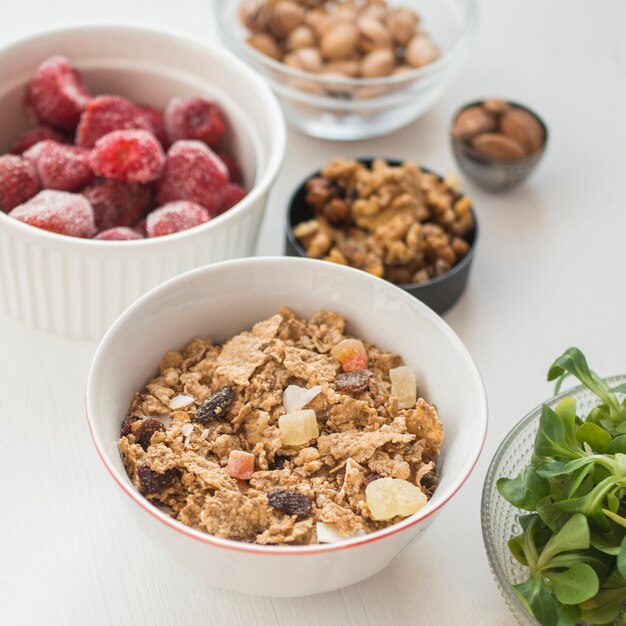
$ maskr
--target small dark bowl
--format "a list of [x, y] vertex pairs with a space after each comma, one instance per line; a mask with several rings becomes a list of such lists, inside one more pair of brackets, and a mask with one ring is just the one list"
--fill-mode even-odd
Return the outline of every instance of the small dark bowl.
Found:
[[[542, 147], [535, 153], [523, 159], [507, 160], [490, 157], [481, 154], [476, 151], [466, 142], [451, 135], [452, 149], [460, 169], [471, 179], [482, 187], [493, 190], [503, 190], [514, 186], [524, 180], [534, 170], [544, 153], [548, 142], [548, 130], [543, 120], [532, 110], [518, 103], [511, 101], [506, 101], [512, 106], [527, 111], [539, 122], [544, 132], [544, 141]], [[484, 101], [480, 100], [468, 104], [457, 111], [453, 118], [453, 124], [461, 112], [473, 106], [481, 105]]]
[[[474, 210], [472, 209], [475, 227], [473, 233], [466, 238], [471, 247], [468, 254], [456, 265], [447, 272], [424, 283], [415, 283], [399, 284], [397, 285], [427, 305], [437, 313], [442, 314], [455, 304], [463, 292], [466, 286], [478, 239], [478, 222]], [[290, 199], [287, 210], [285, 246], [285, 255], [307, 257], [306, 252], [294, 236], [293, 227], [301, 222], [314, 218], [313, 212], [305, 201], [306, 191], [306, 183], [310, 178], [321, 175], [319, 171], [309, 175], [295, 191]], [[390, 159], [385, 159], [390, 165], [400, 165], [402, 161]], [[371, 166], [373, 159], [358, 159], [363, 164]], [[425, 168], [420, 168], [425, 172], [434, 173]]]

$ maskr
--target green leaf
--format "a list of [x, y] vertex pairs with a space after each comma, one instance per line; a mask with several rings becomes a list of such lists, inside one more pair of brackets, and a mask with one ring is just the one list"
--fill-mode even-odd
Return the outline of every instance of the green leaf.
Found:
[[623, 517], [615, 513], [608, 509], [602, 509], [602, 513], [612, 521], [617, 524], [618, 524], [626, 529], [626, 518]]
[[535, 455], [542, 457], [553, 457], [558, 460], [566, 460], [575, 459], [583, 456], [583, 450], [567, 441], [567, 432], [565, 427], [556, 413], [548, 405], [543, 405], [541, 414], [539, 427], [535, 441], [534, 448]]
[[615, 556], [619, 553], [621, 540], [617, 540], [615, 536], [616, 529], [611, 529], [610, 533], [602, 533], [592, 528], [590, 536], [590, 542], [592, 547], [606, 554]]
[[575, 433], [577, 425], [576, 422], [576, 400], [572, 397], [567, 397], [562, 399], [555, 408], [555, 412], [563, 425], [566, 435], [566, 440], [573, 443], [575, 439]]
[[528, 566], [528, 561], [524, 553], [523, 542], [523, 535], [517, 535], [509, 539], [507, 544], [510, 551], [513, 557], [519, 562], [523, 565]]
[[570, 516], [566, 513], [554, 505], [554, 500], [551, 495], [542, 499], [537, 504], [537, 513], [541, 519], [550, 529], [553, 533], [557, 533], [562, 527]]
[[616, 514], [618, 512], [620, 505], [620, 500], [612, 492], [607, 495], [607, 500], [608, 508], [611, 512]]
[[626, 394], [626, 382], [622, 384], [617, 386], [610, 389], [611, 392], [616, 393], [621, 393]]
[[626, 536], [622, 541], [619, 552], [617, 558], [617, 567], [622, 577], [626, 578]]
[[513, 590], [523, 603], [539, 622], [543, 626], [558, 626], [558, 606], [555, 599], [550, 593], [543, 580], [539, 574], [532, 574], [527, 581], [512, 586]]
[[581, 605], [582, 613], [580, 618], [591, 624], [609, 624], [613, 622], [621, 612], [626, 601], [626, 587], [618, 587], [614, 588], [601, 588], [595, 597]]
[[532, 465], [528, 465], [520, 475], [513, 479], [507, 478], [499, 478], [496, 484], [497, 489], [501, 496], [516, 507], [530, 511], [535, 511], [538, 501], [546, 496], [550, 493], [550, 486], [546, 480], [537, 475], [536, 469]]
[[587, 494], [583, 496], [566, 500], [556, 502], [555, 505], [562, 510], [572, 513], [580, 513], [593, 519], [595, 523], [599, 526], [600, 530], [608, 530], [608, 526], [603, 509], [603, 504], [607, 494], [614, 490], [616, 485], [621, 479], [613, 476], [609, 476], [598, 484]]
[[590, 535], [588, 523], [586, 518], [582, 513], [577, 513], [568, 520], [557, 534], [553, 535], [547, 543], [538, 560], [536, 569], [541, 570], [548, 566], [553, 557], [562, 552], [589, 548], [590, 542]]
[[571, 473], [583, 466], [595, 463], [598, 460], [593, 456], [585, 456], [587, 457], [580, 458], [570, 461], [553, 461], [545, 464], [538, 468], [537, 473], [541, 478], [551, 478]]
[[612, 440], [611, 436], [604, 428], [593, 423], [588, 422], [580, 426], [576, 432], [576, 440], [580, 443], [587, 442], [596, 453], [605, 453]]
[[626, 435], [618, 435], [617, 437], [613, 438], [606, 451], [607, 454], [626, 453]]
[[581, 612], [578, 606], [570, 605], [558, 605], [557, 609], [558, 611], [558, 622], [557, 626], [575, 626], [578, 622], [581, 616]]
[[552, 571], [547, 574], [553, 585], [554, 593], [556, 597], [562, 604], [569, 605], [574, 605], [585, 601], [596, 595], [599, 589], [599, 582], [597, 574], [589, 565], [582, 563], [576, 563], [566, 570], [558, 572]]

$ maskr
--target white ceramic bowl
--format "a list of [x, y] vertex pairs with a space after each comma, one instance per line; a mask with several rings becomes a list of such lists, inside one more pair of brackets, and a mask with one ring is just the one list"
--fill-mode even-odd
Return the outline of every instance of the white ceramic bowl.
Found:
[[[462, 342], [438, 315], [400, 288], [359, 270], [315, 260], [283, 257], [247, 259], [222, 263], [186, 273], [154, 289], [123, 313], [104, 337], [94, 357], [88, 380], [86, 403], [89, 424], [98, 453], [115, 482], [120, 487], [129, 513], [147, 534], [174, 559], [180, 561], [208, 585], [259, 595], [300, 596], [338, 589], [364, 579], [384, 569], [399, 552], [419, 538], [444, 504], [456, 493], [471, 472], [480, 454], [486, 431], [487, 405], [481, 377]], [[439, 466], [440, 484], [425, 508], [391, 527], [337, 544], [293, 547], [255, 545], [221, 539], [189, 528], [159, 511], [136, 491], [125, 472], [117, 446], [121, 421], [125, 416], [134, 391], [140, 389], [156, 372], [156, 365], [165, 350], [180, 348], [194, 336], [209, 336], [218, 343], [273, 314], [284, 304], [303, 317], [322, 309], [332, 309], [347, 317], [349, 331], [387, 350], [398, 352], [415, 369], [421, 394], [436, 405], [446, 430]]]
[[281, 110], [269, 88], [253, 71], [230, 54], [179, 34], [132, 27], [92, 26], [48, 32], [12, 44], [0, 50], [0, 152], [5, 152], [10, 144], [28, 124], [21, 107], [24, 87], [39, 63], [54, 53], [69, 56], [84, 74], [93, 93], [114, 93], [161, 108], [174, 96], [205, 96], [221, 103], [232, 125], [226, 141], [241, 163], [247, 188], [251, 190], [239, 205], [202, 226], [162, 238], [121, 242], [87, 240], [58, 235], [26, 225], [0, 212], [0, 300], [9, 313], [37, 328], [74, 338], [99, 339], [116, 316], [136, 298], [167, 278], [208, 263], [252, 254], [270, 188], [281, 165], [285, 150], [286, 132]]

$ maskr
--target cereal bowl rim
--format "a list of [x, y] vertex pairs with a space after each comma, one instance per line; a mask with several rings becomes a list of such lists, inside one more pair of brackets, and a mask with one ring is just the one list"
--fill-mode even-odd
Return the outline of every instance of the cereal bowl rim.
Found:
[[225, 267], [269, 265], [275, 272], [274, 264], [319, 266], [328, 271], [329, 264], [323, 261], [293, 257], [276, 256], [272, 257], [252, 257], [221, 262], [192, 270], [171, 279], [152, 289], [128, 307], [115, 321], [101, 340], [94, 354], [88, 374], [85, 398], [86, 417], [92, 440], [99, 456], [112, 478], [128, 497], [159, 522], [182, 535], [213, 547], [260, 555], [302, 556], [339, 551], [375, 542], [405, 530], [430, 517], [441, 509], [461, 488], [474, 469], [484, 447], [488, 421], [488, 407], [485, 388], [480, 373], [468, 350], [459, 337], [442, 318], [421, 302], [391, 283], [346, 266], [336, 266], [333, 271], [364, 280], [378, 282], [386, 289], [397, 290], [410, 306], [419, 309], [422, 315], [441, 329], [454, 344], [470, 369], [480, 408], [477, 425], [478, 437], [464, 469], [453, 481], [439, 503], [430, 506], [431, 500], [418, 512], [392, 525], [361, 537], [350, 538], [338, 543], [309, 545], [296, 547], [247, 544], [239, 541], [220, 538], [194, 529], [170, 517], [152, 505], [134, 487], [127, 485], [128, 477], [115, 468], [103, 444], [99, 441], [93, 422], [92, 398], [96, 382], [95, 378], [106, 344], [145, 303], [158, 298], [175, 284], [184, 282], [202, 273], [209, 276]]
[[150, 35], [181, 44], [219, 60], [223, 65], [233, 67], [245, 75], [257, 97], [262, 97], [271, 111], [267, 121], [272, 125], [272, 144], [267, 153], [267, 161], [259, 179], [255, 182], [244, 198], [230, 209], [206, 222], [195, 227], [165, 236], [121, 241], [76, 237], [45, 230], [22, 222], [0, 211], [0, 227], [12, 228], [25, 235], [41, 237], [51, 243], [67, 244], [78, 249], [102, 250], [109, 249], [138, 251], [166, 243], [173, 242], [210, 232], [215, 227], [228, 222], [247, 212], [250, 206], [259, 201], [259, 197], [268, 193], [280, 170], [285, 157], [287, 137], [286, 123], [277, 99], [265, 81], [245, 63], [235, 55], [222, 47], [207, 43], [195, 35], [175, 29], [129, 24], [91, 24], [45, 29], [24, 37], [18, 37], [0, 46], [0, 57], [16, 48], [32, 45], [49, 38], [84, 33], [94, 36], [105, 37], [111, 33], [124, 34], [140, 39], [142, 35]]

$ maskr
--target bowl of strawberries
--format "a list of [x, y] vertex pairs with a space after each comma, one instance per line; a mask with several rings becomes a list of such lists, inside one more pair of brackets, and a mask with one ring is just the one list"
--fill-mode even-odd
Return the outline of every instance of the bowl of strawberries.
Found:
[[285, 150], [285, 127], [277, 102], [267, 86], [250, 69], [229, 54], [177, 34], [132, 27], [80, 27], [42, 34], [13, 44], [0, 51], [0, 191], [0, 281], [4, 286], [0, 298], [8, 312], [38, 328], [73, 338], [97, 339], [127, 304], [158, 283], [181, 272], [216, 261], [252, 254], [269, 191], [279, 169]]

